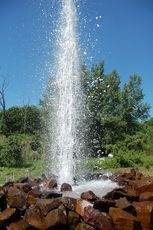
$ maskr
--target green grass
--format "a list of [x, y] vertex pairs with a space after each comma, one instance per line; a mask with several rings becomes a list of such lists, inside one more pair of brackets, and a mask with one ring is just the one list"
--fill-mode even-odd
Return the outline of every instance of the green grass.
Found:
[[44, 164], [42, 160], [37, 160], [39, 161], [30, 162], [24, 167], [18, 168], [14, 168], [0, 167], [0, 184], [3, 184], [9, 181], [14, 181], [20, 178], [20, 177], [29, 176], [41, 176], [44, 171]]

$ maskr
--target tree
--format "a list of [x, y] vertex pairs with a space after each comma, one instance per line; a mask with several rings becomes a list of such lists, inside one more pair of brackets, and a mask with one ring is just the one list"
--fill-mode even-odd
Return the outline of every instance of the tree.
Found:
[[4, 79], [3, 81], [0, 88], [0, 107], [2, 108], [1, 117], [1, 127], [3, 130], [4, 125], [5, 127], [6, 117], [6, 103], [5, 96], [5, 92], [8, 86], [8, 84]]

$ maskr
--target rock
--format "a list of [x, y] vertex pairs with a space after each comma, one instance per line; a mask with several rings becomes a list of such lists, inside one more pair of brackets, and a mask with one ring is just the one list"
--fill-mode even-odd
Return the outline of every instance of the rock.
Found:
[[115, 202], [116, 201], [107, 199], [101, 198], [103, 199], [96, 200], [94, 203], [93, 207], [96, 209], [100, 210], [100, 211], [108, 213], [109, 212], [109, 208], [111, 207], [115, 207]]
[[129, 207], [131, 205], [128, 200], [124, 197], [122, 198], [121, 198], [117, 200], [116, 201], [116, 206], [119, 208], [123, 209]]
[[26, 200], [26, 206], [28, 207], [32, 205], [35, 205], [37, 201], [37, 198], [31, 195], [28, 195], [27, 199]]
[[68, 222], [69, 230], [75, 230], [76, 227], [79, 222], [79, 215], [76, 213], [72, 211], [69, 211], [68, 214]]
[[140, 202], [133, 202], [132, 204], [135, 208], [136, 209], [137, 219], [141, 222], [142, 226], [142, 229], [146, 230], [147, 229], [153, 229], [153, 202], [151, 201], [144, 201]]
[[64, 192], [65, 191], [72, 191], [72, 186], [71, 185], [67, 183], [63, 183], [61, 186], [60, 191]]
[[115, 230], [141, 230], [141, 226], [140, 222], [135, 218], [137, 217], [135, 217], [130, 214], [119, 208], [110, 208], [109, 211], [109, 215], [110, 215], [112, 219], [114, 224]]
[[53, 227], [58, 226], [66, 225], [67, 221], [67, 215], [65, 207], [62, 205], [57, 209], [55, 209], [49, 212], [45, 218], [45, 229], [48, 229]]
[[29, 229], [33, 227], [33, 228], [40, 229], [45, 229], [45, 223], [44, 218], [38, 207], [29, 207], [31, 208], [27, 209], [23, 220], [25, 221], [26, 229]]
[[90, 190], [86, 192], [84, 192], [81, 194], [81, 198], [89, 201], [94, 201], [98, 199], [100, 199]]
[[36, 205], [40, 210], [43, 215], [46, 216], [48, 213], [49, 212], [54, 209], [58, 208], [62, 203], [61, 199], [60, 198], [56, 198], [54, 199], [38, 199]]
[[51, 177], [49, 177], [46, 181], [45, 180], [43, 184], [45, 188], [52, 189], [57, 188], [57, 183], [56, 179], [55, 179]]
[[6, 209], [7, 207], [6, 196], [4, 191], [2, 190], [0, 190], [0, 210], [2, 210], [2, 211]]
[[50, 199], [53, 198], [57, 198], [62, 197], [62, 193], [61, 193], [57, 191], [56, 192], [50, 191], [43, 191], [42, 196], [41, 197], [45, 199], [50, 198]]
[[96, 229], [91, 226], [87, 224], [83, 223], [79, 223], [75, 229], [76, 230], [94, 230]]
[[141, 193], [139, 197], [139, 201], [153, 201], [153, 192], [143, 192], [145, 193]]
[[8, 222], [11, 217], [15, 214], [16, 210], [15, 208], [9, 208], [5, 209], [1, 214], [0, 212], [0, 229], [4, 229], [3, 224], [7, 221]]
[[33, 188], [27, 183], [16, 183], [12, 186], [26, 193], [27, 193]]
[[90, 206], [86, 207], [85, 206], [84, 213], [84, 219], [85, 223], [86, 223], [95, 227], [96, 229], [101, 230], [113, 230], [114, 228], [113, 229], [113, 224], [111, 219], [109, 215], [105, 213], [103, 213], [97, 210]]
[[85, 207], [89, 206], [93, 207], [93, 204], [88, 201], [80, 199], [77, 199], [76, 206], [76, 210], [75, 208], [76, 213], [77, 213], [81, 216], [83, 217], [84, 215], [84, 211]]
[[28, 195], [32, 195], [32, 196], [37, 198], [41, 198], [42, 194], [42, 193], [38, 187], [34, 187], [28, 194]]
[[76, 202], [78, 201], [74, 198], [68, 197], [63, 197], [62, 200], [63, 205], [64, 205], [67, 210], [75, 211], [76, 207]]
[[7, 228], [7, 230], [24, 230], [25, 228], [25, 222], [23, 220], [19, 220], [19, 221], [11, 223]]
[[149, 177], [146, 177], [142, 178], [143, 179], [133, 181], [131, 186], [133, 190], [138, 194], [136, 195], [139, 195], [144, 192], [153, 192], [153, 178]]
[[9, 206], [9, 207], [21, 209], [25, 209], [26, 203], [27, 194], [14, 187], [15, 188], [11, 188], [8, 190], [7, 197], [7, 202]]

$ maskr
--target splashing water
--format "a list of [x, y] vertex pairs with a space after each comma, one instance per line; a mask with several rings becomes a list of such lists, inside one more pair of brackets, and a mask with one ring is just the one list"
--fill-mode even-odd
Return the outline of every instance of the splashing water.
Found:
[[73, 0], [61, 0], [61, 10], [59, 23], [57, 27], [56, 49], [56, 53], [55, 68], [54, 72], [50, 78], [49, 82], [48, 105], [49, 111], [48, 128], [49, 134], [48, 163], [48, 174], [52, 173], [58, 176], [58, 182], [60, 183], [65, 182], [73, 184], [73, 178], [75, 170], [75, 162], [80, 156], [82, 149], [83, 134], [81, 132], [81, 128], [83, 120], [84, 115], [83, 110], [83, 96], [81, 88], [80, 68], [79, 59], [79, 52], [77, 32], [77, 14], [75, 5]]

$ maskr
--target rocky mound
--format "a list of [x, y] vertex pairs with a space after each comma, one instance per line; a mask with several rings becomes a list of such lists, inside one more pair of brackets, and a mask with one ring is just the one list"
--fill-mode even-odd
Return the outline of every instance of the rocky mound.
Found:
[[[44, 187], [53, 189], [57, 187], [57, 183], [55, 179], [50, 178], [45, 180], [41, 178], [23, 178], [16, 182], [10, 182], [0, 187], [0, 230], [31, 230], [38, 229], [42, 230], [53, 229], [62, 230], [66, 229], [71, 230], [114, 230], [112, 229], [121, 230], [127, 230], [140, 229], [149, 230], [153, 229], [153, 177], [146, 177], [133, 170], [129, 173], [117, 175], [113, 175], [113, 179], [117, 180], [121, 187], [114, 189], [103, 197], [98, 197], [91, 191], [86, 191], [82, 193], [80, 198], [76, 199], [68, 197], [62, 197], [62, 193], [58, 192], [55, 190], [50, 191], [48, 190], [42, 191], [39, 186], [40, 182], [44, 184]], [[67, 184], [63, 184], [61, 188], [62, 191], [72, 190], [71, 186]]]

